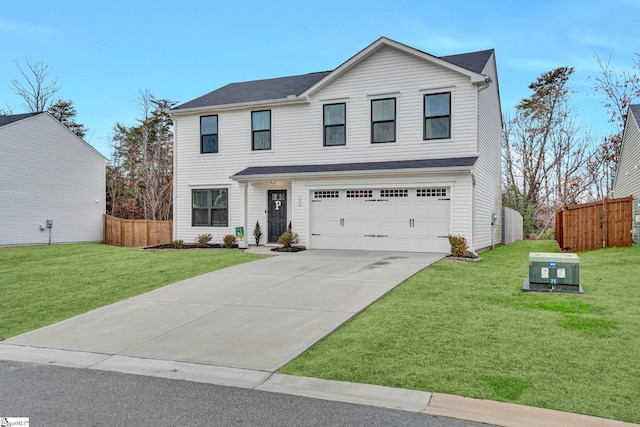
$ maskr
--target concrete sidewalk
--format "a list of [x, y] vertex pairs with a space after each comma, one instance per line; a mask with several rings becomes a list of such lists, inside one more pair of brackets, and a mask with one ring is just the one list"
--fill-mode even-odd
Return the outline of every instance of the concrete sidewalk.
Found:
[[441, 394], [283, 375], [274, 372], [407, 278], [439, 259], [443, 255], [357, 251], [306, 251], [248, 263], [196, 277], [0, 342], [0, 359], [153, 376], [282, 393], [438, 415], [504, 426], [622, 426], [628, 423], [550, 410]]

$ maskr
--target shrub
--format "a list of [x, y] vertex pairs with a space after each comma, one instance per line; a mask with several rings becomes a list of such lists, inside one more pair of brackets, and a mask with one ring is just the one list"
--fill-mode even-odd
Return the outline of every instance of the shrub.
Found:
[[257, 246], [259, 246], [260, 242], [260, 239], [262, 235], [262, 231], [259, 223], [257, 220], [253, 233], [255, 239], [256, 245]]
[[231, 248], [236, 242], [236, 237], [233, 235], [229, 234], [225, 236], [224, 235], [223, 242], [225, 247], [227, 248]]
[[298, 235], [289, 230], [287, 230], [279, 237], [277, 243], [283, 245], [284, 248], [292, 248], [292, 246], [298, 243]]
[[207, 247], [212, 238], [211, 234], [207, 233], [205, 234], [198, 235], [197, 242], [197, 247], [204, 248], [202, 247]]
[[173, 248], [178, 249], [182, 248], [183, 247], [184, 241], [182, 240], [174, 240], [172, 243]]
[[462, 257], [466, 253], [468, 248], [466, 238], [462, 236], [457, 236], [449, 235], [448, 238], [450, 244], [451, 250], [451, 254], [455, 257]]

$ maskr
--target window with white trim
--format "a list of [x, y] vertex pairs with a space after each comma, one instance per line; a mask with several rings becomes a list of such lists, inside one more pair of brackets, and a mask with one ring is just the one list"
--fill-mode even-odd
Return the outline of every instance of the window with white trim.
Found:
[[428, 94], [424, 95], [424, 140], [443, 139], [451, 138], [451, 92]]
[[201, 153], [218, 153], [218, 115], [212, 115], [208, 116], [200, 116], [200, 143]]
[[346, 145], [346, 103], [336, 103], [334, 104], [325, 104], [323, 107], [323, 123], [324, 131], [323, 146], [335, 146]]
[[271, 110], [265, 110], [263, 111], [252, 111], [251, 115], [252, 125], [252, 150], [271, 150]]
[[217, 188], [215, 189], [192, 189], [192, 226], [228, 227], [228, 188]]
[[396, 98], [388, 98], [386, 99], [376, 99], [371, 101], [371, 123], [372, 143], [379, 143], [396, 142]]

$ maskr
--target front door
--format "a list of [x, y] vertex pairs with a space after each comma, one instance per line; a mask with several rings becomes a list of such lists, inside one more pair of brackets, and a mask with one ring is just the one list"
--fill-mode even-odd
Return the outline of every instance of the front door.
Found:
[[287, 223], [286, 190], [268, 190], [268, 201], [269, 205], [268, 214], [268, 243], [277, 243], [278, 238], [286, 231]]

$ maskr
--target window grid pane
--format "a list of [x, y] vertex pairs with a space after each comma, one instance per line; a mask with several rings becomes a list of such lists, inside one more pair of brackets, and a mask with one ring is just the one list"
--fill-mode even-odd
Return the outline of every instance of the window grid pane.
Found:
[[267, 131], [255, 131], [253, 134], [253, 150], [265, 150], [271, 148], [271, 133], [268, 129]]
[[269, 130], [271, 126], [270, 119], [270, 111], [258, 111], [256, 112], [252, 112], [252, 126], [254, 131]]
[[345, 129], [345, 125], [337, 125], [325, 127], [325, 146], [347, 145], [346, 144]]

